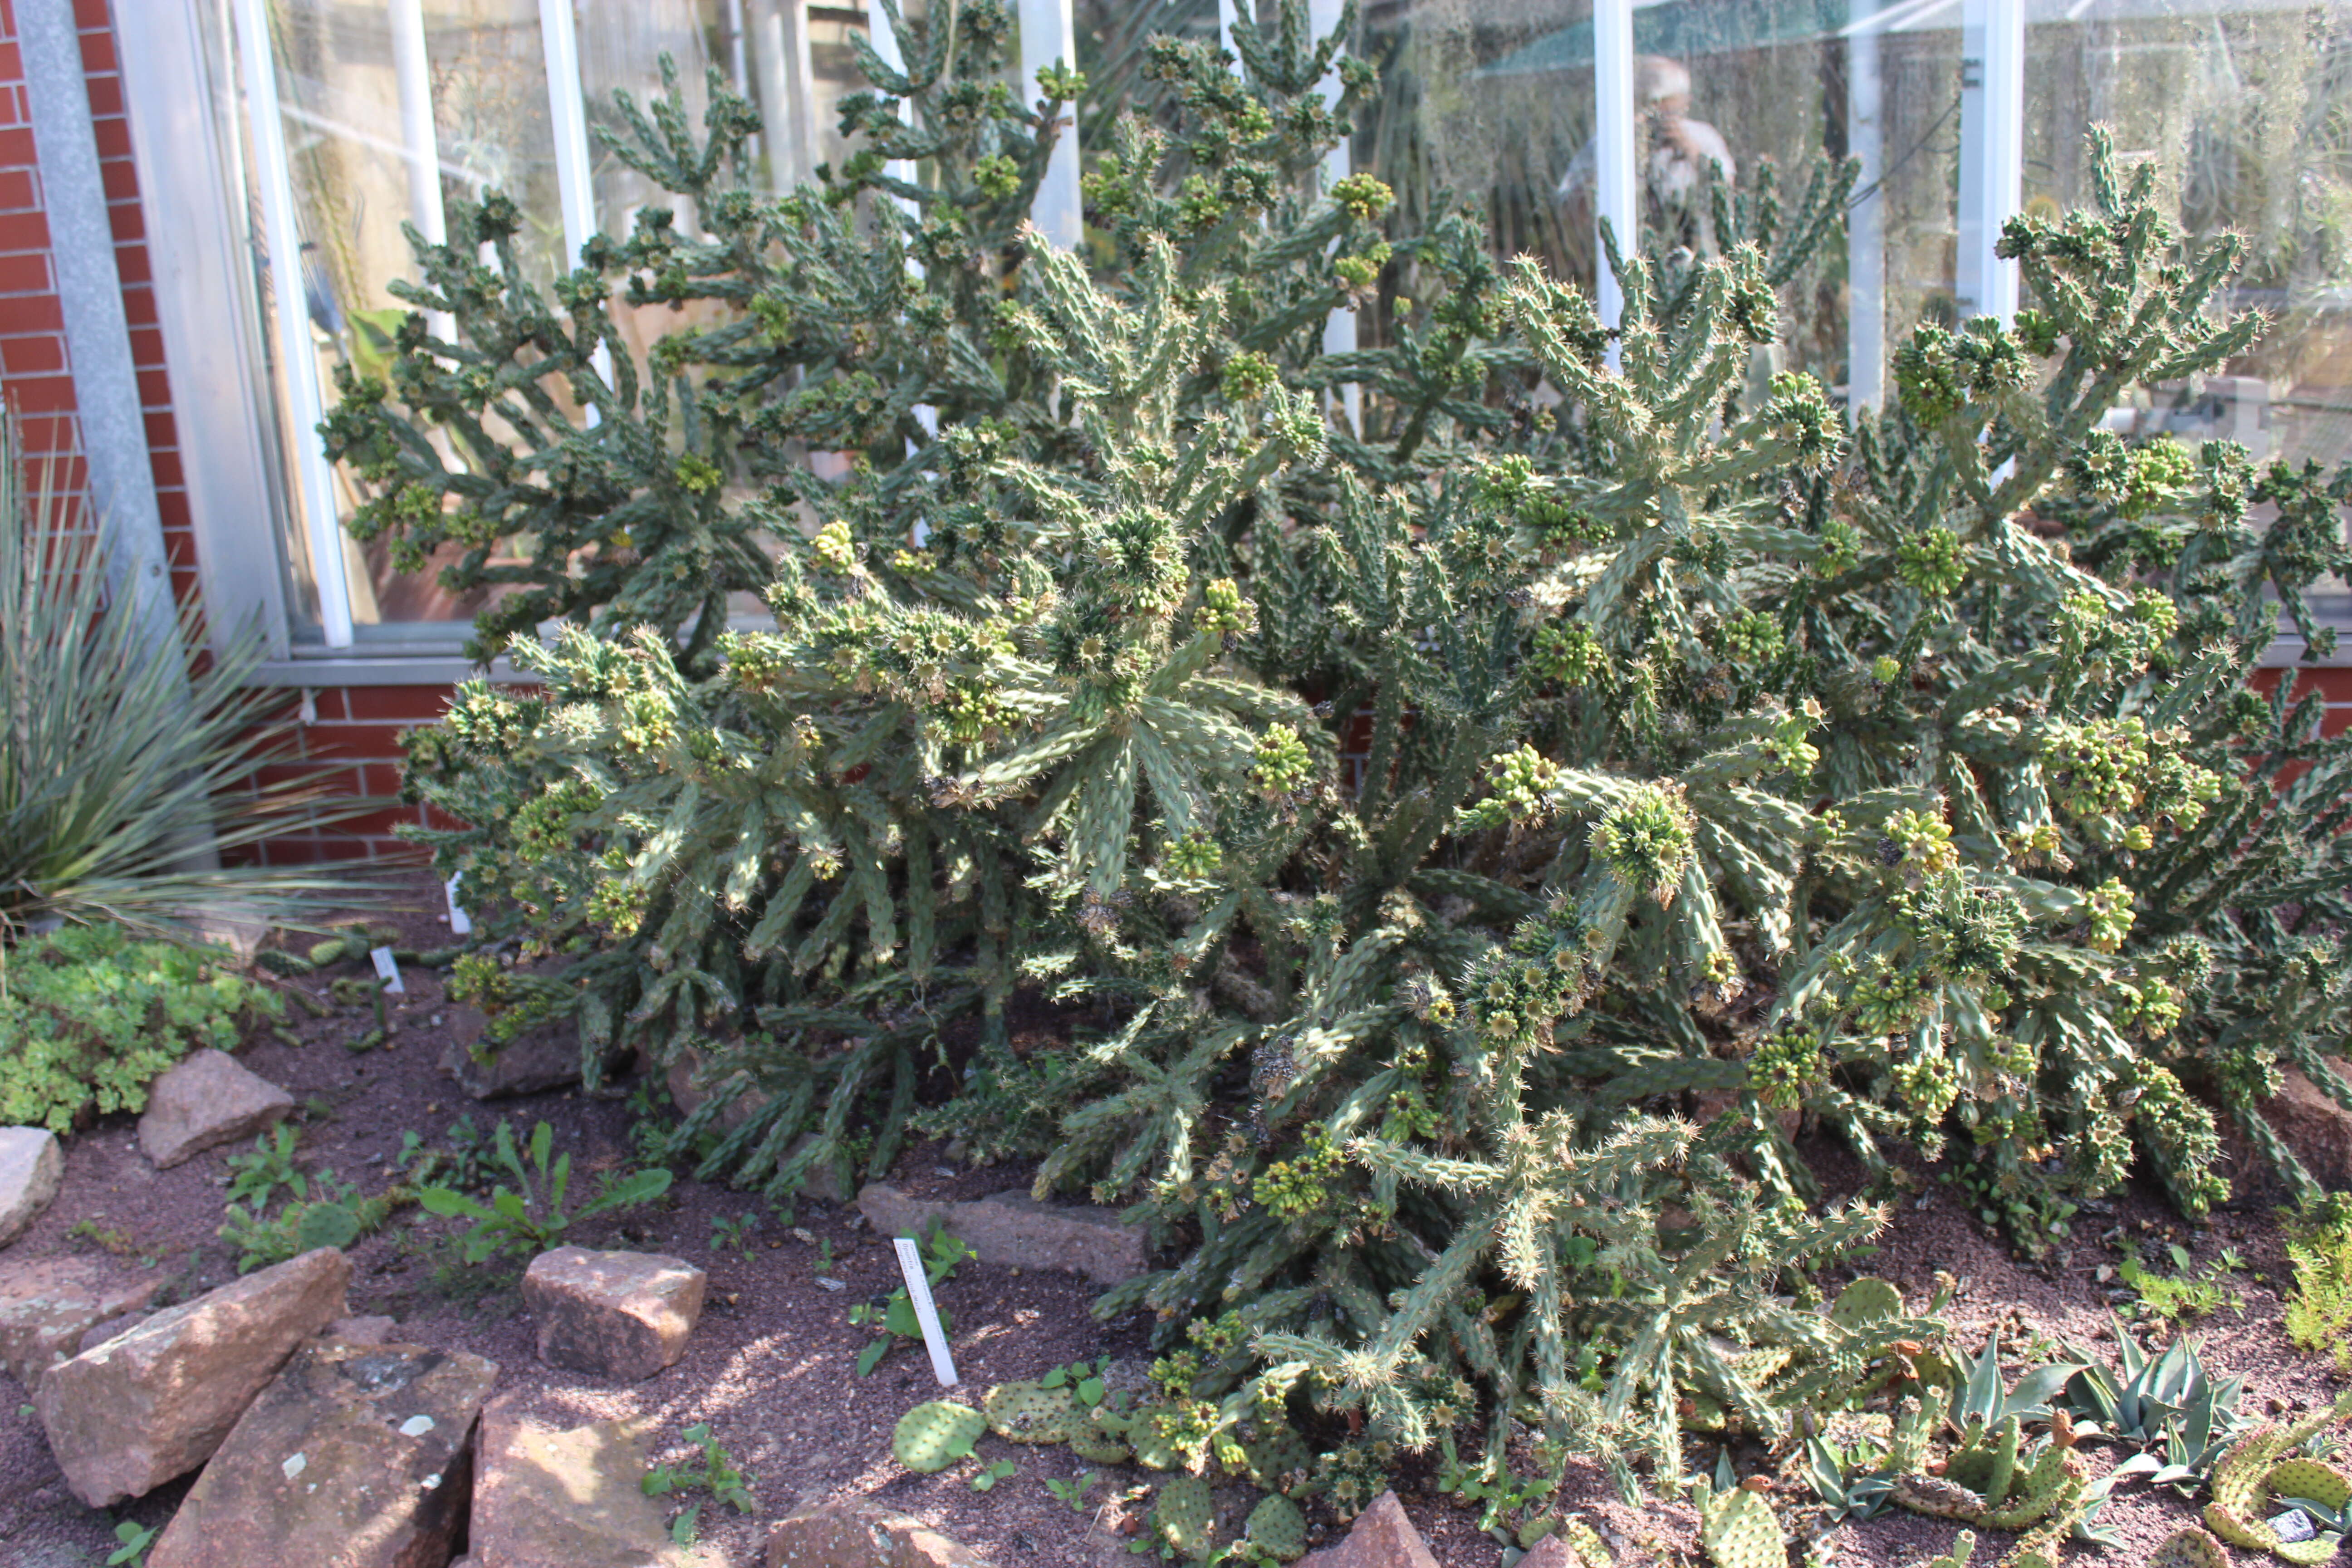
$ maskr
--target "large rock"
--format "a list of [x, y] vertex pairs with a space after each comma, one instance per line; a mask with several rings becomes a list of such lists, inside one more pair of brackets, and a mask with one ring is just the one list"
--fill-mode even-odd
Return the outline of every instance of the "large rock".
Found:
[[323, 1247], [233, 1282], [197, 1299], [147, 1318], [122, 1333], [52, 1367], [35, 1391], [35, 1405], [68, 1489], [87, 1505], [100, 1509], [140, 1495], [205, 1463], [298, 1345], [344, 1313], [351, 1264], [339, 1250]]
[[496, 1045], [483, 1038], [488, 1020], [478, 1008], [455, 1004], [446, 1009], [449, 1036], [438, 1066], [475, 1099], [486, 1100], [578, 1085], [582, 1075], [582, 1056], [574, 1020], [566, 1017], [523, 1031], [510, 1041]]
[[1438, 1568], [1434, 1557], [1392, 1491], [1385, 1491], [1356, 1519], [1344, 1539], [1299, 1559], [1299, 1568]]
[[193, 1486], [148, 1557], [149, 1568], [444, 1568], [466, 1524], [471, 1503], [474, 1430], [482, 1405], [499, 1376], [497, 1364], [473, 1354], [410, 1346], [317, 1342], [299, 1349], [249, 1406]]
[[671, 1544], [665, 1508], [642, 1490], [650, 1458], [635, 1428], [617, 1420], [561, 1431], [522, 1416], [513, 1396], [495, 1401], [482, 1413], [468, 1547], [474, 1568], [687, 1568], [701, 1560], [687, 1549]]
[[[2279, 1136], [2322, 1184], [2332, 1188], [2352, 1187], [2352, 1114], [2295, 1067], [2284, 1067], [2282, 1092], [2262, 1103], [2261, 1111]], [[2337, 1071], [2352, 1075], [2352, 1063]]]
[[1099, 1284], [1116, 1284], [1147, 1268], [1145, 1236], [1139, 1228], [1122, 1224], [1116, 1211], [1087, 1205], [1046, 1204], [1016, 1188], [969, 1202], [917, 1199], [890, 1184], [872, 1184], [860, 1190], [856, 1206], [880, 1235], [917, 1236], [936, 1218], [986, 1262], [1028, 1268], [1068, 1270]]
[[46, 1128], [18, 1126], [0, 1129], [0, 1247], [12, 1243], [45, 1213], [58, 1193], [63, 1175], [63, 1156], [57, 1136]]
[[117, 1318], [142, 1310], [151, 1302], [163, 1281], [154, 1276], [110, 1283], [104, 1268], [86, 1258], [62, 1257], [18, 1263], [0, 1269], [0, 1362], [29, 1392], [53, 1363], [79, 1352], [87, 1331]]
[[547, 1364], [632, 1382], [652, 1376], [678, 1360], [702, 1310], [707, 1282], [705, 1271], [674, 1257], [625, 1251], [597, 1251], [568, 1246], [538, 1256], [526, 1270], [521, 1294], [537, 1324], [539, 1355]]
[[772, 1530], [764, 1551], [763, 1568], [990, 1568], [984, 1557], [916, 1521], [867, 1504], [835, 1501], [801, 1510], [778, 1522]]
[[191, 1055], [156, 1079], [151, 1088], [148, 1107], [138, 1124], [141, 1149], [158, 1169], [172, 1167], [208, 1149], [250, 1138], [278, 1122], [294, 1110], [295, 1101], [285, 1090], [253, 1073], [219, 1050], [205, 1049]]

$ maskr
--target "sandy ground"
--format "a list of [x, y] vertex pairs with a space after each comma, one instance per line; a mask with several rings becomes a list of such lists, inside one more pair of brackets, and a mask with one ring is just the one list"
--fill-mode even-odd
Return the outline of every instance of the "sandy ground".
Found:
[[[848, 1321], [848, 1308], [896, 1287], [895, 1258], [847, 1209], [803, 1201], [788, 1221], [744, 1194], [682, 1179], [663, 1205], [590, 1223], [572, 1240], [673, 1253], [710, 1271], [709, 1305], [683, 1361], [649, 1382], [621, 1387], [540, 1365], [517, 1291], [479, 1271], [449, 1278], [432, 1246], [446, 1226], [412, 1212], [353, 1249], [352, 1311], [395, 1317], [401, 1340], [477, 1352], [500, 1365], [499, 1393], [517, 1391], [551, 1421], [649, 1417], [661, 1453], [685, 1458], [684, 1428], [705, 1422], [752, 1478], [762, 1517], [826, 1496], [865, 1496], [929, 1521], [1003, 1563], [1055, 1568], [1133, 1563], [1117, 1531], [1128, 1513], [1101, 1484], [1076, 1512], [1042, 1484], [1085, 1469], [1067, 1451], [982, 1442], [981, 1459], [1013, 1458], [1019, 1474], [983, 1495], [961, 1473], [908, 1475], [888, 1455], [889, 1431], [906, 1407], [938, 1392], [919, 1351], [904, 1347], [862, 1380], [852, 1364], [871, 1336]], [[1944, 1270], [1964, 1281], [1952, 1313], [1970, 1346], [1999, 1331], [2013, 1373], [2033, 1342], [2112, 1349], [2108, 1291], [2096, 1272], [2116, 1259], [2113, 1240], [2176, 1237], [2204, 1259], [2232, 1247], [2246, 1258], [2242, 1314], [2227, 1310], [2198, 1330], [2210, 1362], [2247, 1377], [2251, 1409], [2298, 1412], [2333, 1392], [2325, 1363], [2294, 1352], [2278, 1331], [2278, 1292], [2286, 1272], [2266, 1194], [2199, 1230], [2181, 1225], [2153, 1194], [2131, 1192], [2080, 1223], [2073, 1253], [2042, 1268], [2021, 1266], [1970, 1220], [1951, 1191], [1935, 1183], [1902, 1206], [1869, 1269], [1895, 1280], [1917, 1306]], [[627, 1161], [631, 1112], [624, 1101], [559, 1091], [482, 1108], [437, 1071], [443, 1009], [438, 975], [413, 972], [392, 1047], [354, 1056], [342, 1045], [373, 1020], [347, 1010], [322, 1020], [289, 1009], [299, 1047], [262, 1036], [242, 1059], [301, 1100], [302, 1159], [376, 1190], [410, 1130], [437, 1142], [458, 1115], [549, 1122], [585, 1179]], [[110, 1118], [68, 1140], [65, 1186], [50, 1212], [0, 1259], [73, 1252], [107, 1258], [124, 1274], [157, 1271], [178, 1300], [234, 1278], [234, 1258], [218, 1240], [227, 1150], [158, 1173], [136, 1152], [131, 1118]], [[1073, 1276], [973, 1265], [940, 1289], [967, 1393], [1086, 1356], [1144, 1354], [1141, 1323], [1097, 1324], [1087, 1312], [1095, 1290]], [[63, 1489], [38, 1426], [13, 1385], [0, 1387], [0, 1565], [42, 1568], [103, 1563], [119, 1517], [159, 1525], [176, 1507], [184, 1480], [107, 1515], [81, 1508]], [[1625, 1507], [1592, 1467], [1577, 1465], [1559, 1501], [1626, 1542], [1695, 1549], [1691, 1518], [1680, 1506]], [[1398, 1489], [1443, 1564], [1500, 1568], [1504, 1549], [1434, 1491], [1433, 1463], [1406, 1464]], [[1833, 1562], [1871, 1565], [1917, 1563], [1949, 1545], [1951, 1527], [1898, 1511], [1835, 1531]], [[2194, 1510], [2191, 1501], [2131, 1485], [2103, 1515], [2123, 1542], [2104, 1560], [2134, 1565]], [[972, 1195], [1025, 1183], [1021, 1170], [956, 1171], [933, 1144], [905, 1153], [892, 1178], [918, 1192]], [[756, 1562], [761, 1522], [705, 1509], [705, 1540], [738, 1566]], [[1853, 1186], [1853, 1164], [1827, 1147], [1811, 1152], [1830, 1187]], [[749, 1247], [714, 1245], [713, 1219], [749, 1219]], [[446, 940], [429, 914], [403, 920], [418, 946]], [[1979, 1560], [1994, 1561], [2007, 1541], [1989, 1533]], [[1760, 1452], [1738, 1451], [1743, 1471], [1763, 1466]], [[2093, 1449], [2095, 1471], [2122, 1456]], [[1692, 1461], [1712, 1465], [1713, 1451], [1695, 1444]]]

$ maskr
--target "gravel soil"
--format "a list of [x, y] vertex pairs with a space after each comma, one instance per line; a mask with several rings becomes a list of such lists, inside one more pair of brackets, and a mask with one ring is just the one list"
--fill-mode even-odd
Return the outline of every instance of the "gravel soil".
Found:
[[[1085, 1469], [1065, 1448], [1023, 1448], [984, 1437], [980, 1459], [1013, 1458], [1018, 1475], [982, 1495], [963, 1469], [910, 1475], [889, 1456], [889, 1433], [902, 1411], [938, 1392], [920, 1349], [902, 1346], [865, 1379], [853, 1363], [872, 1335], [847, 1321], [852, 1305], [882, 1298], [899, 1282], [894, 1254], [849, 1208], [803, 1200], [789, 1217], [723, 1187], [681, 1179], [663, 1205], [590, 1222], [568, 1241], [672, 1253], [709, 1271], [709, 1305], [683, 1361], [648, 1382], [621, 1386], [540, 1365], [512, 1272], [449, 1267], [437, 1244], [451, 1227], [412, 1210], [354, 1248], [351, 1310], [397, 1319], [396, 1339], [482, 1353], [500, 1366], [499, 1386], [559, 1426], [625, 1415], [648, 1424], [658, 1458], [687, 1458], [686, 1427], [706, 1422], [753, 1481], [763, 1517], [828, 1497], [864, 1497], [926, 1521], [1009, 1568], [1125, 1564], [1136, 1511], [1120, 1491], [1142, 1477], [1118, 1471], [1073, 1511], [1042, 1484]], [[2270, 1192], [2252, 1192], [2208, 1227], [2183, 1226], [2154, 1194], [2134, 1191], [2078, 1221], [2072, 1252], [2038, 1267], [2021, 1264], [1967, 1215], [1955, 1193], [1923, 1170], [1920, 1194], [1903, 1203], [1868, 1269], [1899, 1283], [1916, 1308], [1946, 1274], [1960, 1281], [1951, 1314], [1971, 1347], [1998, 1331], [2011, 1373], [2068, 1343], [2112, 1354], [2115, 1243], [2180, 1241], [2202, 1262], [2231, 1247], [2245, 1261], [2232, 1283], [2243, 1304], [2198, 1326], [2209, 1362], [2247, 1377], [2249, 1410], [2295, 1413], [2332, 1395], [2326, 1363], [2292, 1350], [2278, 1328], [2286, 1270]], [[301, 1160], [373, 1192], [384, 1185], [407, 1131], [440, 1142], [457, 1117], [549, 1124], [575, 1163], [575, 1189], [628, 1163], [634, 1146], [628, 1083], [605, 1099], [561, 1090], [480, 1106], [436, 1068], [446, 1037], [440, 974], [411, 969], [390, 1046], [355, 1055], [344, 1047], [374, 1023], [366, 1011], [337, 1007], [322, 1018], [289, 1004], [287, 1022], [299, 1045], [258, 1032], [240, 1059], [300, 1101]], [[219, 1240], [228, 1149], [156, 1173], [136, 1151], [133, 1118], [113, 1117], [67, 1139], [65, 1185], [52, 1208], [0, 1261], [73, 1252], [166, 1278], [166, 1300], [185, 1300], [234, 1277], [235, 1258]], [[950, 1315], [962, 1398], [1061, 1363], [1108, 1354], [1135, 1370], [1148, 1353], [1140, 1321], [1102, 1325], [1088, 1315], [1095, 1288], [1066, 1275], [969, 1263], [937, 1293]], [[106, 1514], [84, 1509], [66, 1492], [24, 1394], [0, 1373], [0, 1565], [34, 1568], [104, 1563], [118, 1519], [159, 1526], [177, 1506], [185, 1480]], [[1577, 1464], [1558, 1501], [1622, 1545], [1696, 1561], [1694, 1521], [1679, 1505], [1624, 1506], [1595, 1467]], [[1398, 1489], [1441, 1564], [1500, 1568], [1504, 1549], [1436, 1491], [1434, 1464], [1412, 1459]], [[1918, 1563], [1950, 1545], [1948, 1524], [1896, 1511], [1829, 1533], [1830, 1562], [1871, 1565]], [[2076, 1561], [2137, 1564], [2200, 1504], [2133, 1484], [2103, 1514], [2122, 1544], [2105, 1552], [2077, 1545]], [[937, 1145], [914, 1145], [890, 1174], [917, 1195], [971, 1196], [1027, 1184], [1024, 1169], [956, 1170]], [[716, 1563], [756, 1564], [762, 1524], [706, 1505], [703, 1535]], [[1858, 1188], [1860, 1173], [1837, 1149], [1807, 1150], [1832, 1193]], [[411, 946], [446, 942], [441, 916], [413, 912], [394, 918]], [[719, 1244], [719, 1219], [748, 1221], [746, 1245]], [[1743, 1474], [1768, 1466], [1761, 1451], [1734, 1451]], [[1978, 1560], [1995, 1561], [2008, 1539], [1989, 1531]], [[287, 983], [323, 999], [327, 975]], [[2092, 1448], [2095, 1474], [2121, 1455]], [[1712, 1465], [1713, 1450], [1694, 1444], [1693, 1463]]]

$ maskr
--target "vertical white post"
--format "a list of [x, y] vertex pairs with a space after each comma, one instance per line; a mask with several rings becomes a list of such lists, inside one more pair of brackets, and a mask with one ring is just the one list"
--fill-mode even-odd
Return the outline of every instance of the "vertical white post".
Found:
[[730, 64], [730, 82], [739, 93], [748, 93], [751, 86], [748, 69], [748, 51], [744, 0], [726, 0]]
[[751, 0], [748, 19], [751, 67], [758, 87], [772, 189], [782, 190], [808, 175], [814, 160], [818, 129], [812, 117], [812, 65], [804, 0]]
[[[1636, 254], [1640, 245], [1633, 36], [1633, 0], [1594, 0], [1595, 88], [1596, 218], [1608, 221], [1622, 253]], [[1596, 297], [1602, 323], [1612, 328], [1622, 321], [1624, 301], [1621, 287], [1596, 239]], [[1619, 347], [1612, 342], [1606, 356], [1612, 369], [1618, 363]]]
[[[1327, 320], [1322, 345], [1326, 354], [1354, 353], [1359, 344], [1357, 317], [1351, 310], [1334, 310]], [[1351, 127], [1348, 127], [1340, 142], [1325, 155], [1322, 177], [1326, 189], [1352, 174]], [[1309, 0], [1310, 34], [1318, 39], [1338, 26], [1343, 9], [1343, 0]], [[1360, 433], [1361, 399], [1360, 385], [1350, 383], [1339, 387], [1342, 406], [1350, 433]], [[1336, 68], [1320, 82], [1318, 90], [1328, 107], [1337, 103], [1342, 89]]]
[[[1079, 245], [1083, 233], [1079, 151], [1074, 124], [1058, 136], [1032, 209], [1032, 220], [1053, 246], [1071, 250]], [[1072, 0], [1018, 0], [1021, 81], [1033, 99], [1044, 96], [1038, 87], [1039, 72], [1057, 63], [1074, 67], [1077, 55]]]
[[[581, 251], [598, 226], [572, 0], [539, 0], [543, 62], [547, 80], [565, 254], [563, 264], [567, 270], [579, 267]], [[609, 384], [614, 374], [609, 347], [600, 342], [592, 354], [592, 364]], [[598, 409], [593, 404], [583, 411], [586, 425], [593, 427], [602, 422]]]
[[322, 637], [329, 648], [352, 645], [352, 597], [332, 472], [315, 430], [324, 413], [320, 366], [311, 331], [292, 183], [265, 0], [235, 0], [234, 23], [246, 93], [276, 318], [276, 331], [291, 424], [289, 441], [319, 600]]
[[2016, 314], [2018, 284], [2016, 268], [1994, 254], [2003, 224], [2020, 210], [2022, 150], [2023, 0], [1966, 0], [1963, 7], [1961, 137], [1955, 295], [1960, 316], [1991, 315], [2006, 324]]
[[[887, 14], [879, 4], [866, 6], [868, 42], [885, 65], [903, 74], [906, 67], [898, 38]], [[892, 178], [910, 183], [915, 179], [916, 171], [911, 163], [896, 160], [886, 166], [886, 172]], [[899, 103], [899, 116], [903, 122], [913, 124], [914, 109], [910, 100], [902, 99]], [[898, 205], [907, 214], [919, 216], [916, 204], [901, 197]]]
[[[420, 0], [388, 0], [387, 9], [402, 124], [404, 152], [410, 198], [410, 220], [429, 244], [446, 244], [446, 235], [426, 39]], [[431, 312], [427, 331], [445, 341], [454, 335], [454, 320], [446, 312]]]
[[579, 265], [579, 252], [597, 229], [591, 156], [580, 74], [576, 23], [572, 0], [539, 0], [543, 59], [546, 71], [567, 270]]
[[1848, 407], [1858, 419], [1864, 410], [1875, 411], [1883, 402], [1885, 353], [1884, 198], [1879, 186], [1885, 175], [1881, 61], [1882, 29], [1874, 24], [1875, 0], [1854, 0], [1855, 26], [1847, 32], [1848, 62], [1847, 147], [1860, 166], [1856, 185], [1859, 195], [1848, 214], [1849, 336]]

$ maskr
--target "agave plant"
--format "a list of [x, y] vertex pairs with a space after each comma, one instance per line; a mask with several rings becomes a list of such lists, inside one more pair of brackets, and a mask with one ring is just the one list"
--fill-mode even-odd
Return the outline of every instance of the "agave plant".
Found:
[[0, 421], [0, 940], [37, 925], [106, 920], [156, 935], [183, 931], [211, 915], [292, 920], [330, 900], [347, 905], [367, 889], [342, 877], [235, 862], [268, 837], [314, 829], [364, 807], [325, 798], [311, 776], [257, 783], [262, 767], [283, 763], [288, 725], [272, 721], [269, 696], [246, 684], [262, 655], [255, 637], [229, 639], [205, 663], [192, 617], [183, 616], [174, 646], [158, 658], [133, 617], [112, 609], [102, 567], [112, 525], [101, 518], [96, 532], [58, 529], [67, 505], [47, 464], [28, 475], [14, 421]]
[[2117, 1369], [2113, 1371], [2091, 1357], [2053, 1401], [2074, 1416], [2077, 1434], [2139, 1447], [2143, 1450], [2116, 1467], [2109, 1484], [2144, 1474], [2153, 1483], [2191, 1488], [2202, 1481], [2245, 1421], [2239, 1408], [2245, 1384], [2241, 1376], [2217, 1376], [2203, 1362], [2194, 1341], [2179, 1336], [2159, 1354], [2149, 1356], [2119, 1321], [2116, 1324]]

